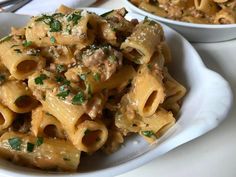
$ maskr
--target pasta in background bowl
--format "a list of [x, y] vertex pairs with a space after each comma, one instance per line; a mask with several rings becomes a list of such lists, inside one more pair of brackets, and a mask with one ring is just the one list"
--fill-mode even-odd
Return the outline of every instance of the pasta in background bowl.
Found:
[[[180, 33], [190, 41], [193, 42], [217, 42], [229, 40], [234, 39], [236, 38], [236, 25], [235, 20], [236, 18], [235, 13], [236, 15], [235, 10], [231, 10], [229, 13], [226, 9], [225, 12], [218, 12], [218, 14], [215, 19], [221, 20], [224, 17], [228, 17], [229, 15], [229, 20], [228, 20], [230, 24], [208, 24], [207, 19], [202, 18], [202, 19], [195, 18], [192, 16], [183, 16], [176, 12], [172, 9], [173, 13], [172, 14], [173, 16], [177, 16], [176, 19], [181, 18], [179, 19], [185, 20], [183, 21], [175, 20], [167, 18], [165, 13], [163, 12], [165, 14], [162, 14], [162, 10], [157, 10], [160, 15], [155, 14], [153, 9], [152, 9], [152, 5], [151, 7], [144, 7], [140, 8], [130, 2], [130, 0], [124, 0], [126, 7], [135, 12], [159, 21], [164, 23], [171, 27]], [[198, 2], [207, 6], [210, 1], [200, 1], [196, 0], [196, 2]], [[202, 14], [196, 14], [193, 10], [193, 13], [191, 10], [191, 14], [200, 16]], [[141, 1], [137, 0], [137, 4]], [[152, 10], [154, 13], [148, 12]], [[182, 1], [176, 1], [177, 3]], [[236, 2], [232, 1], [232, 4]], [[183, 1], [182, 3], [187, 3]], [[179, 9], [181, 13], [181, 11], [183, 10]], [[149, 2], [147, 1], [142, 1], [145, 2]], [[164, 1], [162, 2], [166, 2], [168, 1]], [[234, 4], [234, 8], [235, 8], [235, 4]], [[187, 22], [183, 22], [185, 21], [189, 21]], [[208, 12], [208, 10], [205, 11]], [[211, 19], [210, 16], [209, 19]]]
[[[205, 133], [218, 125], [225, 117], [231, 105], [232, 97], [228, 83], [220, 76], [212, 71], [208, 70], [203, 64], [197, 53], [189, 43], [177, 33], [164, 25], [163, 26], [164, 32], [167, 43], [170, 47], [173, 58], [173, 60], [169, 67], [172, 75], [187, 87], [188, 91], [181, 108], [178, 120], [175, 126], [163, 136], [159, 139], [158, 143], [150, 145], [137, 136], [131, 136], [125, 141], [123, 147], [116, 152], [108, 156], [98, 153], [92, 156], [84, 157], [81, 160], [80, 169], [79, 173], [72, 173], [71, 176], [94, 176], [95, 174], [98, 176], [107, 176], [116, 175], [139, 166], [162, 154], [167, 152], [172, 149]], [[0, 25], [6, 28], [0, 32], [1, 36], [7, 35], [11, 26], [19, 27], [24, 26], [30, 17], [13, 14], [0, 14]], [[22, 167], [17, 167], [2, 160], [0, 172], [6, 176], [32, 176], [46, 173], [41, 171], [28, 169], [26, 170]], [[127, 19], [137, 18], [142, 21], [143, 17], [131, 13], [127, 13]], [[98, 9], [88, 9], [100, 14], [104, 13], [106, 10]], [[37, 144], [41, 144], [42, 140], [38, 139], [33, 141]], [[60, 142], [54, 142], [58, 145], [58, 149], [60, 152]], [[199, 105], [199, 98], [201, 98], [203, 104]], [[46, 174], [52, 176], [56, 176], [56, 174]], [[47, 98], [53, 98], [50, 94]], [[72, 152], [71, 150], [68, 154], [69, 157]], [[41, 84], [42, 79], [38, 80]], [[40, 112], [40, 108], [36, 111]], [[144, 112], [144, 114], [148, 114], [148, 112]], [[43, 83], [45, 78], [43, 76]], [[36, 116], [40, 114], [35, 113]], [[47, 116], [51, 116], [49, 113]]]

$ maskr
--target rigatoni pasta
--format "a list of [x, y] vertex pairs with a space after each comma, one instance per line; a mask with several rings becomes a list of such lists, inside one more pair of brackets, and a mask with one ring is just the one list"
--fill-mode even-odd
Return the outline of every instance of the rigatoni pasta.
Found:
[[[19, 164], [46, 170], [77, 171], [81, 153], [92, 155], [100, 150], [108, 154], [117, 151], [127, 136], [133, 133], [139, 134], [150, 143], [156, 142], [176, 121], [175, 116], [179, 112], [182, 99], [187, 90], [168, 73], [167, 65], [172, 59], [171, 52], [165, 40], [163, 29], [160, 24], [147, 18], [140, 22], [133, 20], [129, 21], [125, 17], [127, 12], [124, 8], [110, 11], [104, 14], [100, 15], [83, 10], [77, 10], [62, 6], [53, 14], [48, 14], [32, 17], [26, 27], [18, 29], [12, 28], [11, 33], [0, 41], [0, 156]], [[181, 5], [183, 1], [176, 1], [177, 6]]]
[[176, 0], [178, 1], [160, 0], [151, 1], [147, 0], [130, 0], [131, 3], [144, 10], [154, 14], [165, 18], [192, 23], [205, 24], [236, 24], [236, 14], [235, 16], [236, 9], [236, 5], [235, 0]]

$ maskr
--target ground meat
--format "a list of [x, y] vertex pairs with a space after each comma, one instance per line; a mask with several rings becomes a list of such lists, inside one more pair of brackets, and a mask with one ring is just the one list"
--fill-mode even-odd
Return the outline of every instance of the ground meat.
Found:
[[106, 46], [106, 47], [95, 49], [89, 49], [84, 52], [82, 58], [83, 65], [91, 69], [91, 71], [95, 73], [99, 73], [101, 82], [102, 81], [104, 81], [110, 78], [122, 64], [122, 61], [123, 57], [122, 53], [117, 51], [111, 47]]
[[104, 100], [103, 102], [104, 98], [102, 94], [96, 94], [98, 95], [94, 95], [84, 106], [86, 113], [93, 119], [97, 117], [97, 116], [102, 114], [102, 112], [104, 105], [105, 101]]

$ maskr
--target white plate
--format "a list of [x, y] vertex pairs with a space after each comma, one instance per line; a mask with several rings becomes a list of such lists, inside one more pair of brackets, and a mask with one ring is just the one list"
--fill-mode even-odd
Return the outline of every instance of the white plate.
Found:
[[[218, 74], [206, 68], [201, 59], [191, 44], [175, 31], [164, 25], [163, 25], [167, 42], [170, 46], [173, 57], [173, 62], [170, 67], [171, 72], [177, 80], [184, 84], [187, 88], [188, 92], [184, 100], [180, 113], [179, 119], [174, 127], [161, 138], [158, 144], [149, 145], [140, 136], [133, 136], [126, 140], [124, 146], [117, 152], [111, 155], [107, 156], [103, 154], [97, 154], [88, 158], [83, 158], [79, 167], [80, 172], [71, 174], [69, 176], [88, 177], [99, 177], [114, 176], [138, 167], [171, 150], [178, 146], [204, 134], [217, 126], [226, 116], [230, 108], [232, 101], [232, 94], [228, 83]], [[57, 176], [57, 174], [50, 173], [50, 174], [40, 171], [25, 168], [17, 166], [3, 160], [0, 160], [0, 174], [9, 177], [11, 176], [18, 177], [46, 175]], [[0, 25], [1, 27], [0, 36], [8, 34], [9, 30], [11, 26], [23, 26], [30, 17], [13, 14], [4, 14], [4, 13], [0, 15]], [[143, 17], [136, 14], [128, 13], [127, 19], [136, 18], [142, 21]], [[105, 12], [103, 9], [88, 9], [100, 14]], [[60, 176], [68, 176], [60, 174]]]
[[141, 9], [132, 4], [129, 0], [124, 0], [125, 4], [125, 8], [126, 7], [132, 11], [162, 22], [166, 24], [180, 33], [187, 39], [192, 42], [217, 42], [229, 40], [234, 39], [236, 38], [236, 24], [217, 25], [205, 24], [197, 24], [178, 21], [165, 18], [156, 15]]

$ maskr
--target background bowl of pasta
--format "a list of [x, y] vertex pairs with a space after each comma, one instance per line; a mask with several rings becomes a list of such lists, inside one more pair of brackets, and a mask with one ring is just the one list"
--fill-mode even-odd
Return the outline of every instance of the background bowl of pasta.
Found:
[[[174, 1], [172, 2], [173, 6], [167, 5], [171, 1], [153, 0], [155, 1], [149, 0], [124, 0], [127, 7], [132, 11], [162, 22], [166, 24], [180, 33], [187, 39], [192, 42], [217, 42], [229, 40], [236, 38], [236, 5], [234, 0], [225, 0], [212, 2], [208, 0]], [[164, 3], [168, 3], [162, 8], [158, 8], [157, 2]], [[229, 4], [230, 8], [227, 8], [227, 4]], [[223, 10], [219, 10], [221, 5]], [[186, 14], [185, 16], [185, 8], [187, 8]], [[219, 2], [217, 6], [216, 8], [216, 2]], [[199, 9], [201, 10], [196, 10], [195, 6]], [[226, 22], [228, 24], [222, 24]]]
[[[166, 114], [165, 110], [161, 109], [159, 113], [165, 115], [163, 121], [169, 119], [172, 127], [166, 132], [164, 129], [158, 128], [166, 133], [155, 141], [157, 135], [150, 131], [144, 131], [138, 135], [128, 136], [118, 150], [109, 155], [99, 152], [93, 153], [97, 146], [93, 146], [88, 149], [89, 144], [79, 144], [69, 145], [59, 139], [51, 140], [48, 138], [37, 137], [36, 139], [31, 135], [37, 130], [37, 123], [32, 122], [31, 133], [26, 135], [22, 134], [23, 129], [17, 133], [9, 130], [0, 137], [0, 154], [4, 157], [12, 157], [13, 152], [14, 161], [21, 165], [29, 163], [34, 166], [45, 169], [55, 167], [54, 169], [60, 167], [66, 171], [73, 169], [75, 172], [59, 173], [60, 176], [72, 176], [89, 177], [96, 176], [101, 177], [117, 175], [138, 167], [163, 154], [175, 148], [204, 134], [219, 125], [219, 123], [225, 119], [232, 102], [232, 95], [230, 87], [227, 81], [218, 74], [206, 68], [201, 59], [195, 50], [187, 40], [166, 25], [162, 25], [165, 38], [163, 36], [156, 41], [152, 39], [152, 42], [161, 42], [158, 40], [165, 40], [163, 54], [165, 59], [169, 58], [168, 68], [170, 73], [175, 79], [172, 78], [167, 72], [165, 76], [167, 86], [169, 84], [169, 94], [175, 98], [168, 106], [170, 110], [180, 110], [176, 117], [176, 122], [173, 126], [173, 117], [171, 113]], [[65, 121], [64, 125], [59, 122], [63, 121], [61, 115], [68, 111], [67, 114], [81, 109], [77, 106], [75, 111], [73, 105], [68, 102], [64, 105], [65, 98], [69, 94], [63, 89], [67, 88], [70, 83], [66, 82], [66, 86], [60, 87], [60, 94], [56, 95], [63, 99], [55, 99], [52, 93], [56, 90], [48, 92], [39, 100], [42, 104], [45, 110], [51, 110], [48, 112], [42, 112], [42, 106], [37, 107], [37, 109], [32, 111], [32, 120], [36, 117], [45, 116], [47, 121], [40, 120], [46, 124], [48, 120], [53, 120], [56, 126], [56, 119], [52, 119], [53, 116], [58, 117], [59, 121], [58, 126], [62, 126], [67, 131], [68, 137], [73, 136], [66, 124], [71, 124], [72, 121]], [[17, 176], [15, 177], [47, 175], [48, 176], [59, 176], [55, 172], [52, 173], [41, 170], [18, 166], [11, 163], [0, 158], [1, 163], [0, 174], [7, 176]], [[12, 26], [16, 27], [22, 27], [26, 25], [29, 20], [36, 19], [28, 16], [5, 13], [0, 13], [0, 37], [8, 35]], [[29, 88], [37, 89], [45, 84], [49, 84], [50, 74], [44, 70], [44, 73], [35, 73], [29, 77]], [[136, 94], [140, 93], [140, 97], [147, 94], [147, 90], [154, 88], [157, 83], [154, 77], [150, 77], [136, 85]], [[144, 20], [141, 24], [142, 29], [147, 25], [151, 28], [162, 28], [156, 22], [146, 19], [139, 15], [131, 13], [127, 13], [125, 18], [129, 20], [133, 19]], [[60, 25], [48, 15], [44, 15], [36, 18], [37, 25], [46, 19], [42, 24], [50, 26], [51, 30], [58, 30]], [[82, 136], [79, 131], [76, 134], [76, 139], [71, 138], [71, 141], [77, 142], [79, 137], [88, 135], [89, 131], [93, 131], [94, 125], [88, 126], [90, 120], [86, 119], [79, 122], [78, 126], [87, 126], [88, 129], [83, 129]], [[38, 45], [45, 45], [58, 42], [69, 42], [66, 40], [59, 40], [58, 36], [52, 36], [49, 41], [44, 40], [44, 44], [38, 39]], [[144, 64], [143, 70], [138, 70], [140, 74], [137, 74], [136, 81], [145, 76], [153, 66]], [[132, 56], [139, 54], [126, 49], [127, 45], [137, 46], [142, 38], [130, 38], [128, 39], [139, 42], [123, 45], [125, 51]], [[101, 14], [103, 18], [115, 11], [106, 12], [106, 10], [94, 8], [90, 8], [86, 10]], [[41, 156], [41, 159], [36, 159], [32, 162], [32, 155], [37, 157], [41, 152], [40, 150], [49, 155], [53, 160]], [[101, 131], [99, 135], [101, 139], [95, 139], [94, 141], [100, 143], [106, 132], [103, 135], [104, 126], [96, 122]], [[24, 48], [20, 48], [21, 52], [15, 48], [20, 46], [11, 45], [11, 49], [20, 57], [24, 51]], [[121, 71], [127, 74], [119, 77], [115, 80], [124, 79], [129, 75], [130, 67], [126, 67]], [[76, 13], [68, 19], [77, 26], [78, 14]], [[84, 151], [91, 154], [88, 156], [83, 154], [80, 160], [78, 150], [74, 146], [80, 148]], [[16, 72], [9, 67], [11, 74], [20, 79], [25, 76]], [[1, 91], [10, 93], [11, 89], [6, 89], [6, 84], [1, 82], [0, 87]], [[21, 79], [16, 82], [9, 80], [7, 85], [13, 84], [12, 89], [21, 83]], [[56, 102], [56, 106], [52, 107], [44, 102], [48, 99]], [[148, 58], [139, 56], [136, 66], [144, 61]], [[0, 43], [1, 48], [4, 42], [11, 43], [13, 39], [5, 38]], [[80, 94], [75, 97], [81, 99], [72, 99], [75, 103], [83, 101]], [[144, 30], [136, 30], [135, 36], [143, 35]], [[59, 19], [64, 17], [61, 14], [56, 14], [52, 17]], [[183, 97], [184, 91], [187, 91], [181, 104], [177, 100]], [[30, 47], [29, 41], [23, 43], [24, 47]], [[34, 30], [35, 26], [27, 26], [29, 31]], [[98, 80], [98, 76], [94, 75], [94, 82]], [[24, 161], [19, 161], [17, 157], [23, 157]], [[93, 46], [92, 51], [100, 50]], [[4, 103], [12, 99], [11, 95]], [[5, 56], [5, 52], [0, 51], [1, 55]], [[153, 97], [161, 92], [161, 88]], [[0, 111], [4, 115], [2, 110], [6, 110], [1, 107]], [[42, 33], [36, 33], [32, 38]], [[143, 55], [150, 55], [149, 51]], [[0, 91], [0, 98], [4, 96]], [[149, 114], [148, 110], [142, 114]], [[150, 145], [145, 139], [152, 142]], [[64, 136], [59, 133], [57, 137]], [[109, 59], [114, 63], [114, 58]], [[83, 75], [82, 80], [87, 80]], [[36, 58], [40, 55], [32, 55]], [[60, 83], [62, 82], [61, 78], [58, 78]], [[150, 122], [153, 119], [145, 119]], [[26, 141], [23, 147], [20, 145]], [[22, 147], [26, 151], [20, 151]], [[156, 126], [155, 122], [150, 125]], [[54, 24], [48, 25], [50, 21]], [[135, 56], [131, 61], [136, 60]], [[170, 63], [170, 53], [172, 58]], [[137, 124], [132, 128], [137, 128]], [[89, 27], [90, 31], [94, 28]], [[59, 71], [63, 70], [60, 66]], [[23, 73], [24, 75], [30, 68]], [[36, 92], [35, 97], [39, 96]], [[137, 24], [136, 20], [132, 21]], [[121, 13], [125, 11], [117, 11]], [[146, 89], [145, 85], [149, 85]], [[70, 108], [66, 107], [70, 104]], [[9, 105], [9, 109], [13, 109]], [[130, 62], [126, 64], [129, 66]], [[50, 153], [57, 153], [53, 155]]]

